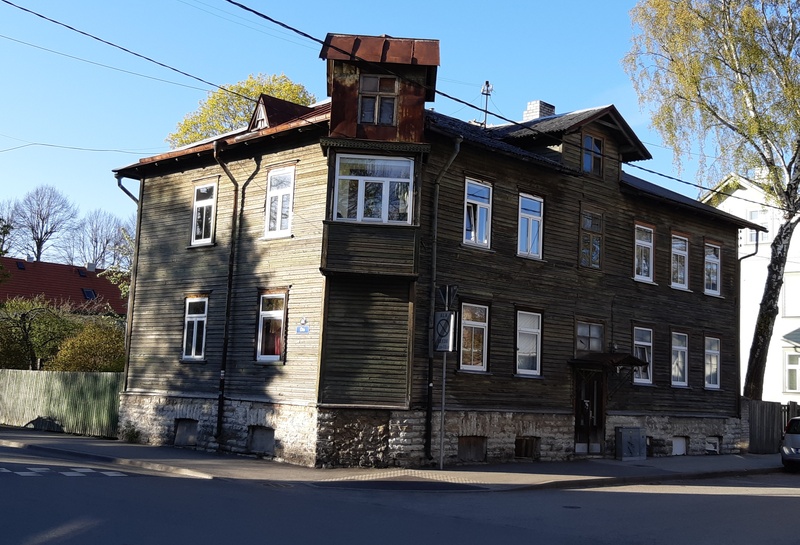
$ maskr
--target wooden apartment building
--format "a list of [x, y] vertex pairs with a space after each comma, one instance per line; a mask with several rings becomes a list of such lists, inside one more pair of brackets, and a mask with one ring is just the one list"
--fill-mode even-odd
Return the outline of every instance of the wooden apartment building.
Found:
[[140, 181], [138, 234], [129, 311], [129, 354], [119, 422], [135, 424], [147, 441], [253, 453], [304, 465], [418, 466], [434, 462], [497, 461], [521, 457], [555, 460], [584, 455], [633, 456], [739, 451], [743, 446], [739, 394], [737, 229], [751, 224], [621, 171], [624, 164], [651, 158], [649, 153], [613, 105], [557, 115], [553, 106], [539, 101], [526, 121], [488, 128], [424, 109], [435, 98], [439, 41], [329, 34], [320, 54], [326, 60], [329, 101], [306, 108], [262, 95], [247, 129], [121, 167], [115, 175]]

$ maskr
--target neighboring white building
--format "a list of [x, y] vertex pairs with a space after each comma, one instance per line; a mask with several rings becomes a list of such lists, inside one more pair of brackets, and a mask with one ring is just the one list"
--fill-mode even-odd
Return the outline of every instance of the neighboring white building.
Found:
[[[782, 212], [774, 204], [767, 201], [765, 193], [748, 179], [735, 175], [730, 175], [713, 190], [700, 199], [724, 211], [765, 227], [769, 231], [760, 233], [750, 229], [741, 229], [739, 237], [739, 257], [741, 261], [740, 316], [740, 339], [741, 377], [744, 384], [755, 324], [764, 287], [771, 248], [772, 237], [782, 222]], [[786, 265], [779, 311], [775, 324], [769, 350], [763, 388], [764, 401], [800, 402], [800, 242], [794, 236]]]

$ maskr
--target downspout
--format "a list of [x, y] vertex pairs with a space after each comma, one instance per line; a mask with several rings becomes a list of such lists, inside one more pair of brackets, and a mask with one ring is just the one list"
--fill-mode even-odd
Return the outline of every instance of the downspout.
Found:
[[217, 441], [217, 448], [221, 450], [223, 442], [222, 431], [223, 433], [225, 389], [225, 378], [228, 356], [229, 332], [232, 309], [232, 288], [236, 251], [238, 219], [242, 212], [243, 204], [239, 206], [239, 184], [225, 163], [220, 159], [219, 154], [221, 149], [219, 139], [213, 144], [213, 157], [231, 181], [234, 189], [233, 201], [234, 207], [231, 221], [230, 244], [226, 285], [225, 316], [223, 328], [223, 337], [218, 394], [217, 421], [215, 437]]
[[[737, 340], [741, 335], [741, 264], [743, 260], [758, 255], [759, 249], [760, 233], [756, 230], [755, 250], [751, 253], [738, 258], [740, 265], [738, 269], [737, 288], [737, 303], [739, 318], [737, 325], [737, 330], [736, 332]], [[737, 415], [741, 420], [742, 414], [742, 395], [737, 395]], [[742, 388], [741, 373], [742, 368], [741, 365], [742, 354], [739, 352], [739, 363], [738, 367], [739, 377], [739, 388]]]
[[431, 257], [431, 271], [429, 301], [429, 320], [428, 324], [429, 342], [426, 411], [424, 445], [426, 459], [432, 459], [431, 447], [432, 441], [433, 388], [434, 366], [434, 359], [433, 334], [436, 298], [438, 238], [438, 213], [440, 186], [440, 182], [460, 151], [460, 146], [463, 140], [463, 136], [457, 136], [454, 140], [454, 147], [452, 153], [434, 181], [434, 191], [432, 207], [432, 234]]
[[126, 392], [128, 384], [128, 376], [132, 330], [132, 321], [135, 297], [135, 280], [137, 275], [139, 250], [140, 246], [141, 218], [142, 210], [139, 204], [144, 188], [144, 178], [139, 179], [139, 197], [138, 199], [126, 188], [122, 184], [123, 175], [117, 172], [115, 175], [118, 187], [136, 203], [137, 208], [136, 231], [134, 241], [134, 253], [133, 253], [130, 273], [125, 330], [125, 361], [123, 373], [123, 382], [122, 391]]

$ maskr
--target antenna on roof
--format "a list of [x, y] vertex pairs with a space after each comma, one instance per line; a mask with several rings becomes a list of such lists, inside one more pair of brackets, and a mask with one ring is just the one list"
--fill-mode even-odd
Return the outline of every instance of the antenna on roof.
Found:
[[484, 117], [483, 126], [485, 129], [487, 125], [488, 109], [488, 104], [489, 98], [494, 89], [488, 80], [486, 80], [484, 85], [483, 85], [481, 90], [481, 94], [485, 96], [485, 100]]

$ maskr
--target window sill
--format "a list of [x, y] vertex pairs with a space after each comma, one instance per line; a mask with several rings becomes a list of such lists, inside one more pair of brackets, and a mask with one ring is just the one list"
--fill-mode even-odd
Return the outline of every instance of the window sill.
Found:
[[523, 379], [542, 380], [544, 377], [540, 374], [524, 374], [516, 373], [512, 376], [515, 378]]
[[480, 370], [469, 370], [460, 368], [456, 370], [456, 374], [470, 375], [491, 376], [494, 374], [488, 371]]
[[527, 255], [525, 254], [521, 254], [517, 253], [516, 256], [527, 261], [545, 263], [548, 262], [541, 257]]
[[692, 293], [694, 292], [687, 287], [686, 287], [674, 285], [670, 285], [670, 288], [677, 291], [682, 291], [688, 293]]
[[295, 236], [292, 234], [283, 234], [281, 235], [267, 236], [263, 236], [258, 239], [258, 240], [263, 241], [269, 241], [280, 240], [293, 239]]
[[190, 245], [185, 248], [188, 249], [204, 248], [217, 246], [215, 242], [208, 242], [210, 243], [206, 243], [190, 244]]
[[692, 389], [690, 386], [686, 385], [675, 384], [671, 384], [671, 387], [675, 389], [691, 390]]
[[714, 391], [719, 392], [723, 391], [723, 389], [719, 387], [708, 386], [704, 386], [704, 390], [709, 391]]
[[640, 382], [633, 382], [632, 385], [637, 387], [656, 388], [657, 386], [651, 382], [650, 383]]
[[715, 298], [721, 299], [725, 299], [725, 297], [720, 294], [716, 293], [714, 293], [704, 292], [704, 295]]
[[204, 358], [202, 359], [197, 359], [181, 358], [178, 363], [185, 364], [206, 364], [208, 360]]
[[480, 244], [467, 243], [462, 241], [460, 246], [463, 248], [483, 251], [491, 253], [497, 253], [490, 246], [478, 245]]
[[285, 366], [285, 361], [281, 360], [271, 361], [264, 361], [254, 360], [253, 365], [260, 367], [280, 367]]
[[632, 279], [636, 282], [638, 283], [656, 286], [660, 285], [651, 280], [642, 278], [633, 277]]

